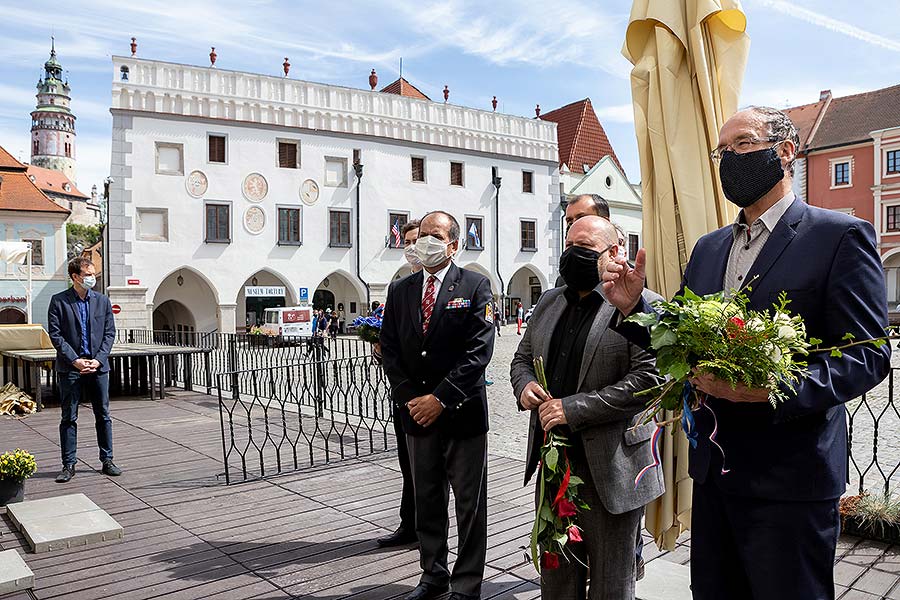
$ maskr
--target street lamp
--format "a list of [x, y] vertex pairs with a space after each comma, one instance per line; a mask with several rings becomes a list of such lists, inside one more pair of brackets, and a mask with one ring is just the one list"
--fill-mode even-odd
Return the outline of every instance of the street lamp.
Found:
[[371, 305], [370, 292], [370, 285], [361, 277], [361, 248], [360, 209], [361, 205], [360, 200], [361, 181], [363, 176], [363, 166], [358, 151], [354, 150], [354, 155], [353, 168], [357, 178], [356, 195], [356, 232], [357, 236], [356, 249], [356, 273], [359, 280], [365, 286], [366, 292], [366, 305]]

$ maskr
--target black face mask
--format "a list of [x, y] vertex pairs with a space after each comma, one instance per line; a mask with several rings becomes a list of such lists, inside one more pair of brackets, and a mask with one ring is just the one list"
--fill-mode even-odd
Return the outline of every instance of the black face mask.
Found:
[[[602, 253], [588, 248], [577, 246], [571, 246], [562, 253], [559, 263], [559, 270], [567, 286], [577, 291], [588, 291], [597, 286], [600, 281], [598, 269], [598, 260]], [[609, 251], [610, 246], [603, 251]]]
[[726, 198], [736, 205], [743, 208], [751, 205], [761, 198], [785, 177], [785, 173], [776, 147], [741, 154], [730, 151], [723, 152], [719, 168], [720, 178]]

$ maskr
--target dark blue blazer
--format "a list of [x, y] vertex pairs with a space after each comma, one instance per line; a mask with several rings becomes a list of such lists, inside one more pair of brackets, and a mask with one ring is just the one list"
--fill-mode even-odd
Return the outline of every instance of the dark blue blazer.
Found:
[[[844, 403], [867, 392], [886, 377], [890, 368], [890, 348], [861, 345], [845, 350], [841, 359], [823, 352], [808, 357], [810, 376], [801, 380], [792, 398], [774, 410], [769, 404], [736, 403], [711, 397], [708, 402], [718, 420], [717, 440], [724, 450], [728, 474], [721, 474], [721, 455], [708, 439], [715, 424], [709, 410], [697, 410], [698, 447], [690, 451], [690, 476], [701, 484], [712, 477], [725, 493], [778, 500], [825, 500], [837, 498], [845, 491], [848, 468], [847, 426]], [[788, 294], [790, 311], [804, 318], [808, 336], [823, 339], [826, 346], [841, 344], [841, 338], [849, 331], [859, 340], [883, 336], [888, 323], [885, 279], [872, 225], [842, 213], [809, 206], [799, 199], [793, 202], [773, 231], [744, 281], [754, 279], [749, 296], [751, 310], [770, 309], [782, 290]], [[702, 237], [695, 246], [682, 283], [700, 295], [720, 292], [733, 239], [731, 225]], [[648, 329], [625, 322], [616, 328], [635, 342], [649, 348]], [[643, 300], [635, 312], [653, 310]]]
[[[392, 399], [397, 409], [395, 413], [401, 420], [403, 429], [408, 435], [423, 436], [435, 431], [454, 438], [468, 438], [488, 431], [488, 412], [484, 373], [492, 355], [495, 335], [490, 284], [484, 276], [451, 264], [437, 295], [427, 334], [423, 334], [421, 305], [424, 270], [390, 284], [384, 311], [380, 338], [384, 369], [391, 386]], [[433, 393], [446, 407], [434, 424], [425, 429], [414, 422], [405, 406], [412, 398]]]
[[[51, 299], [48, 312], [48, 334], [57, 354], [55, 368], [57, 372], [77, 371], [72, 363], [79, 358], [83, 357], [81, 353], [81, 323], [76, 303], [79, 299], [73, 287], [54, 295]], [[89, 303], [90, 319], [90, 342], [91, 358], [102, 363], [97, 372], [104, 373], [109, 371], [109, 354], [112, 348], [116, 333], [115, 324], [110, 301], [105, 295], [91, 291]]]

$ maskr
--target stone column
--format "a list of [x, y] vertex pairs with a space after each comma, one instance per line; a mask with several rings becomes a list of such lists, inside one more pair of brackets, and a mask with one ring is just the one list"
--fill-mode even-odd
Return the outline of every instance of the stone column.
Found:
[[236, 317], [237, 303], [226, 303], [224, 304], [219, 304], [217, 308], [218, 322], [218, 326], [219, 332], [232, 334], [236, 332]]

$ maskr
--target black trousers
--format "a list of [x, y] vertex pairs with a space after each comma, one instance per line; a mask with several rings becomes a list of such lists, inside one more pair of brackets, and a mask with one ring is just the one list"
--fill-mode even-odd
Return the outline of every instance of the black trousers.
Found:
[[[435, 431], [423, 436], [407, 436], [412, 466], [416, 501], [416, 530], [420, 545], [420, 562], [423, 572], [421, 582], [437, 585], [450, 585], [452, 591], [468, 596], [480, 597], [487, 549], [487, 447], [486, 434], [464, 439], [453, 438]], [[454, 493], [458, 535], [457, 558], [451, 574], [448, 568], [449, 492], [451, 485]]]
[[393, 423], [397, 446], [398, 460], [402, 477], [402, 491], [400, 507], [400, 527], [410, 531], [415, 531], [415, 498], [411, 464], [406, 435], [403, 430], [400, 418], [395, 407], [393, 417]]
[[691, 535], [691, 584], [694, 600], [834, 600], [833, 568], [840, 527], [838, 499], [818, 501], [795, 502], [742, 497], [723, 493], [714, 480], [702, 484], [694, 483]]

